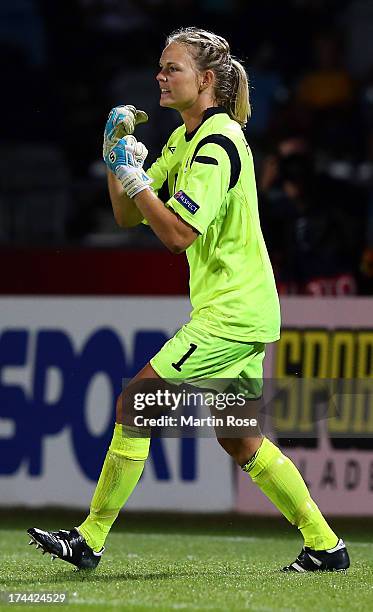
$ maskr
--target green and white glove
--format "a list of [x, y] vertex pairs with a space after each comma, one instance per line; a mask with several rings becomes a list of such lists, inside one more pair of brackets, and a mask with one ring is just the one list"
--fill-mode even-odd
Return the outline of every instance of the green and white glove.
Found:
[[143, 144], [136, 141], [135, 137], [130, 135], [126, 137], [121, 138], [106, 156], [104, 156], [104, 160], [107, 166], [115, 175], [120, 181], [127, 196], [131, 198], [150, 186], [153, 180], [141, 169], [148, 152], [146, 148]]
[[104, 132], [103, 151], [103, 156], [105, 160], [105, 157], [116, 144], [118, 140], [128, 135], [133, 134], [136, 126], [140, 124], [148, 121], [148, 116], [146, 112], [141, 110], [137, 110], [133, 105], [124, 105], [113, 108], [109, 113]]

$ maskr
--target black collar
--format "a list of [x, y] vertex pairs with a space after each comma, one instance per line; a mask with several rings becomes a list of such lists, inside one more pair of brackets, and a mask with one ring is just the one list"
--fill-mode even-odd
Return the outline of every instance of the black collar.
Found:
[[198, 130], [204, 122], [212, 116], [216, 114], [222, 113], [226, 113], [227, 112], [224, 108], [220, 107], [212, 107], [208, 108], [204, 111], [203, 118], [201, 122], [193, 131], [189, 132], [190, 133], [185, 132], [185, 140], [188, 142], [192, 139], [197, 132]]

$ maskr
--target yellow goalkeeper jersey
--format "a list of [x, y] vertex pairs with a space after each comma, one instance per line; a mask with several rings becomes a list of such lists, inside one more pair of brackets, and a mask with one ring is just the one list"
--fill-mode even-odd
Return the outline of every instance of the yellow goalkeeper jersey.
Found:
[[239, 124], [231, 119], [223, 108], [215, 107], [206, 110], [202, 124], [188, 135], [184, 125], [177, 128], [171, 135], [160, 156], [146, 173], [154, 180], [152, 187], [158, 194], [162, 187], [169, 187], [165, 205], [171, 208], [186, 222], [197, 230], [199, 235], [186, 252], [190, 270], [190, 296], [193, 309], [191, 315], [192, 319], [201, 322], [209, 332], [221, 337], [244, 342], [269, 342], [278, 340], [280, 333], [280, 313], [279, 302], [272, 269], [260, 226], [254, 170], [252, 155]]

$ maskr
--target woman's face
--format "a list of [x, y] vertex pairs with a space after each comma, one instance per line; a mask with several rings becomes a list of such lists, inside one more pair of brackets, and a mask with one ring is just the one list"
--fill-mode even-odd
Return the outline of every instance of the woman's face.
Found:
[[163, 52], [160, 59], [160, 71], [156, 77], [161, 90], [160, 103], [161, 106], [175, 109], [181, 112], [191, 107], [197, 101], [200, 91], [200, 85], [202, 81], [202, 77], [197, 70], [193, 59], [185, 46], [173, 42], [166, 47]]

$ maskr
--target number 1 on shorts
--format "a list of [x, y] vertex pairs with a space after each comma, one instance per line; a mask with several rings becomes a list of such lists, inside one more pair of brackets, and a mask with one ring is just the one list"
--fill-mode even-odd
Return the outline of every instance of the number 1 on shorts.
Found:
[[197, 348], [197, 345], [193, 343], [190, 343], [190, 347], [189, 349], [182, 357], [177, 363], [173, 363], [171, 364], [177, 371], [181, 372], [181, 367], [185, 362], [193, 353]]

